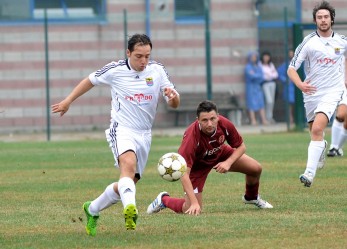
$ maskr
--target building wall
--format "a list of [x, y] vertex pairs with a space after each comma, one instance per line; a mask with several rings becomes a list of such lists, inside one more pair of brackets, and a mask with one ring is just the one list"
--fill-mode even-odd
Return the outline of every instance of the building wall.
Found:
[[[124, 59], [124, 22], [123, 9], [127, 10], [127, 25], [128, 35], [146, 32], [146, 10], [145, 1], [139, 0], [120, 1], [116, 0], [107, 0], [108, 23], [103, 25], [91, 24], [78, 25], [74, 24], [68, 25], [49, 24], [49, 103], [53, 104], [63, 99], [79, 81], [112, 60]], [[34, 131], [44, 131], [47, 126], [46, 84], [44, 30], [43, 24], [23, 25], [0, 26], [0, 112], [0, 120], [1, 132]], [[153, 43], [152, 58], [163, 63], [166, 67], [172, 80], [182, 94], [191, 91], [206, 91], [205, 46], [205, 24], [176, 24], [174, 20], [174, 0], [168, 0], [166, 8], [162, 11], [157, 10], [157, 1], [150, 1], [150, 33]], [[257, 44], [256, 29], [256, 20], [253, 14], [252, 1], [217, 0], [212, 2], [210, 15], [211, 19], [211, 31], [213, 90], [232, 90], [241, 95], [244, 91], [243, 78], [244, 55], [251, 49], [255, 49]], [[52, 114], [50, 121], [52, 130], [103, 129], [108, 127], [110, 112], [110, 93], [108, 87], [96, 87], [73, 103], [68, 113], [62, 118]], [[160, 105], [155, 125], [159, 127], [172, 126], [174, 117], [166, 113], [164, 106]]]
[[[127, 1], [107, 0], [107, 24], [49, 24], [49, 103], [53, 104], [63, 99], [74, 87], [81, 80], [110, 61], [124, 58], [124, 34], [123, 9], [127, 10], [127, 27], [129, 35], [139, 32], [146, 33], [146, 8], [144, 0], [131, 0]], [[0, 24], [0, 133], [44, 131], [47, 126], [47, 100], [45, 60], [45, 36], [43, 24], [5, 26]], [[241, 1], [235, 0], [212, 0], [211, 5], [210, 16], [212, 75], [213, 91], [233, 91], [244, 100], [244, 88], [243, 71], [248, 51], [257, 49], [257, 21], [254, 12], [254, 0]], [[184, 94], [191, 91], [206, 92], [205, 43], [205, 24], [179, 24], [174, 21], [174, 0], [166, 0], [167, 6], [161, 11], [157, 10], [159, 1], [150, 1], [150, 35], [153, 41], [152, 58], [163, 63], [180, 93]], [[96, 87], [74, 102], [63, 118], [50, 114], [51, 130], [73, 130], [104, 129], [108, 127], [110, 112], [110, 90], [106, 87]], [[163, 103], [160, 104], [155, 124], [156, 127], [172, 126], [174, 117], [166, 113]], [[302, 6], [303, 20], [310, 20], [312, 7], [317, 1], [303, 1]], [[338, 7], [336, 18], [340, 19], [347, 10], [344, 0], [330, 1]]]

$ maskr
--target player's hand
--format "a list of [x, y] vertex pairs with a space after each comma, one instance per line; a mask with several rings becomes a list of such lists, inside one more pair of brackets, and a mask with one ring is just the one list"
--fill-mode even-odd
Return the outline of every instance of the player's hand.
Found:
[[229, 171], [230, 167], [229, 163], [223, 162], [218, 163], [216, 166], [212, 167], [216, 170], [216, 172], [223, 174], [223, 173], [227, 173]]
[[60, 116], [62, 116], [68, 111], [70, 104], [70, 103], [65, 100], [61, 101], [61, 102], [57, 104], [53, 104], [51, 107], [52, 113], [60, 113]]
[[196, 204], [191, 204], [191, 205], [185, 213], [191, 215], [200, 215], [201, 211], [200, 205], [198, 203]]
[[310, 81], [309, 80], [302, 82], [302, 83], [299, 87], [302, 92], [308, 95], [313, 95], [317, 90], [315, 86], [310, 85]]
[[164, 95], [167, 96], [169, 101], [177, 97], [175, 96], [178, 96], [178, 94], [176, 90], [172, 88], [165, 88], [164, 91]]

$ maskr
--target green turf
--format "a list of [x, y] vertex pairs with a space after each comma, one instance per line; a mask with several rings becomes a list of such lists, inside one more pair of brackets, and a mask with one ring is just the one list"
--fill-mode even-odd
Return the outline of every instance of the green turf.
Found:
[[177, 151], [181, 137], [154, 137], [148, 164], [142, 180], [137, 184], [137, 205], [140, 212], [136, 231], [126, 231], [120, 203], [102, 212], [99, 221], [97, 237], [88, 237], [84, 230], [85, 218], [82, 209], [83, 202], [94, 199], [104, 190], [106, 186], [117, 179], [119, 172], [113, 168], [113, 157], [105, 140], [90, 141], [48, 142], [0, 142], [0, 221], [0, 248], [170, 248], [346, 248], [347, 242], [347, 157], [327, 159], [326, 168], [319, 171], [311, 188], [304, 188], [297, 178], [305, 168], [309, 138], [308, 133], [278, 133], [280, 134], [244, 135], [248, 155], [260, 161], [263, 167], [260, 189], [261, 195], [275, 207], [271, 210], [262, 210], [242, 203], [241, 198], [244, 191], [244, 176], [238, 173], [224, 174], [211, 173], [205, 185], [203, 213], [199, 216], [178, 215], [167, 209], [151, 216], [146, 214], [147, 205], [162, 191], [167, 191], [173, 196], [182, 197], [182, 190], [180, 182], [166, 182], [159, 177], [156, 171], [156, 163], [159, 157], [166, 152]]

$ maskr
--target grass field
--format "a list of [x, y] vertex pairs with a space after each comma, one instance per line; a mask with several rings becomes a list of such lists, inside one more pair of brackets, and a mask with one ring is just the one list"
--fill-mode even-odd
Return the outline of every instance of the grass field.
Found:
[[174, 214], [170, 209], [151, 216], [146, 214], [147, 205], [162, 191], [167, 191], [173, 196], [182, 197], [182, 190], [179, 182], [170, 183], [161, 179], [156, 173], [156, 161], [164, 153], [177, 150], [181, 137], [154, 137], [148, 164], [142, 180], [137, 184], [137, 204], [139, 211], [138, 225], [136, 231], [126, 231], [121, 213], [123, 208], [120, 203], [102, 212], [96, 237], [90, 237], [85, 234], [85, 218], [82, 208], [83, 202], [96, 198], [108, 184], [118, 179], [118, 171], [113, 168], [113, 157], [105, 140], [57, 142], [20, 142], [0, 143], [0, 215], [0, 248], [169, 248], [336, 248], [347, 248], [347, 157], [327, 159], [326, 167], [319, 171], [311, 188], [304, 188], [297, 178], [305, 168], [309, 138], [308, 133], [280, 133], [276, 134], [248, 135], [244, 136], [248, 154], [262, 163], [263, 169], [260, 188], [261, 196], [275, 206], [273, 210], [260, 210], [253, 206], [243, 204], [241, 198], [244, 192], [244, 176], [237, 173], [220, 175], [214, 172], [210, 174], [205, 187], [203, 214], [198, 217]]

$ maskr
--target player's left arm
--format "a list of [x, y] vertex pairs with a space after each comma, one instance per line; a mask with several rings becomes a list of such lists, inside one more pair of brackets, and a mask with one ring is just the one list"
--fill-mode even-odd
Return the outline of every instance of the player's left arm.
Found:
[[167, 97], [167, 102], [169, 106], [173, 108], [177, 108], [180, 104], [180, 97], [178, 92], [173, 88], [168, 88], [168, 87], [164, 89], [164, 96]]
[[230, 156], [229, 158], [224, 161], [220, 162], [215, 166], [213, 168], [219, 173], [224, 173], [228, 172], [234, 162], [238, 160], [245, 152], [246, 151], [246, 147], [244, 143], [242, 143], [239, 147], [235, 148], [233, 152]]
[[160, 66], [158, 66], [157, 69], [159, 74], [161, 85], [161, 90], [166, 101], [169, 106], [173, 108], [177, 108], [180, 104], [180, 99], [179, 94], [175, 88], [174, 84], [170, 81], [169, 76], [164, 66], [162, 65]]

